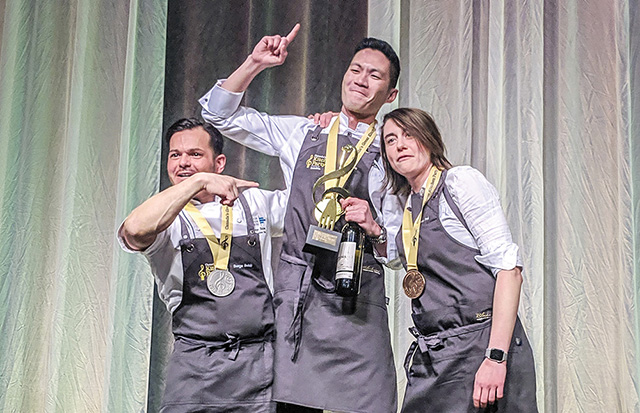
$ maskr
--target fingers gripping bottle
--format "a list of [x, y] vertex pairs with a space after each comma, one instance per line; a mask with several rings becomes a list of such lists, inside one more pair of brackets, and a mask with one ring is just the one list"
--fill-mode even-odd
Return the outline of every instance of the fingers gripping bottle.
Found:
[[340, 247], [339, 247], [335, 279], [336, 293], [341, 296], [352, 297], [359, 294], [364, 252], [365, 234], [361, 227], [352, 222], [349, 222], [343, 227]]

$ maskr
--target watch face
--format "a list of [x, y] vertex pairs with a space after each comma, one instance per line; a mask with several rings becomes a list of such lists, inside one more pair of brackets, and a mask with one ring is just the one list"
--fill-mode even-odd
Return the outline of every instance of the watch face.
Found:
[[504, 351], [499, 349], [491, 349], [490, 353], [489, 358], [493, 360], [497, 360], [502, 361], [504, 357]]

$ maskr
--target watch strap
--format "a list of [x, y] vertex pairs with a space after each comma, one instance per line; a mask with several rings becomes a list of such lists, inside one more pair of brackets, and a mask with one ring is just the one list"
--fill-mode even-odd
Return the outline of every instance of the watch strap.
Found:
[[374, 244], [383, 244], [388, 241], [387, 240], [387, 232], [385, 227], [381, 226], [381, 232], [379, 236], [375, 237], [369, 237], [369, 240]]

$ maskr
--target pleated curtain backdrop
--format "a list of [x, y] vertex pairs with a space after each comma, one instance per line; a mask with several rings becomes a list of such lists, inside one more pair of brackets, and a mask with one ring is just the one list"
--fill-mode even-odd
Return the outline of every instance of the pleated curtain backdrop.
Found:
[[[470, 164], [481, 170], [498, 189], [515, 241], [520, 245], [525, 264], [520, 313], [535, 351], [539, 410], [549, 412], [640, 412], [638, 400], [638, 285], [640, 269], [640, 2], [616, 0], [495, 1], [483, 0], [435, 1], [414, 0], [388, 1], [370, 0], [370, 34], [391, 40], [400, 51], [402, 71], [398, 106], [418, 107], [432, 113], [443, 134], [453, 164]], [[396, 276], [395, 325], [406, 324], [410, 304], [404, 299]], [[405, 348], [410, 338], [398, 331], [396, 349]]]
[[154, 193], [158, 186], [165, 53], [166, 3], [156, 0], [106, 1], [94, 0], [45, 2], [13, 0], [1, 3], [0, 84], [0, 230], [5, 239], [0, 246], [0, 412], [134, 412], [146, 409], [153, 281], [145, 260], [122, 253], [116, 245], [114, 231], [127, 212]]

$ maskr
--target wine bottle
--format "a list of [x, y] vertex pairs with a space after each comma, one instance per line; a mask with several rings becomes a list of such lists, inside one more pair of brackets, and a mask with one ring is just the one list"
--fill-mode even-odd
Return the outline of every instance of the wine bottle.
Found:
[[360, 288], [361, 276], [363, 263], [365, 234], [361, 227], [352, 222], [349, 222], [343, 227], [340, 247], [339, 247], [335, 279], [336, 293], [341, 296], [352, 297], [358, 295]]

